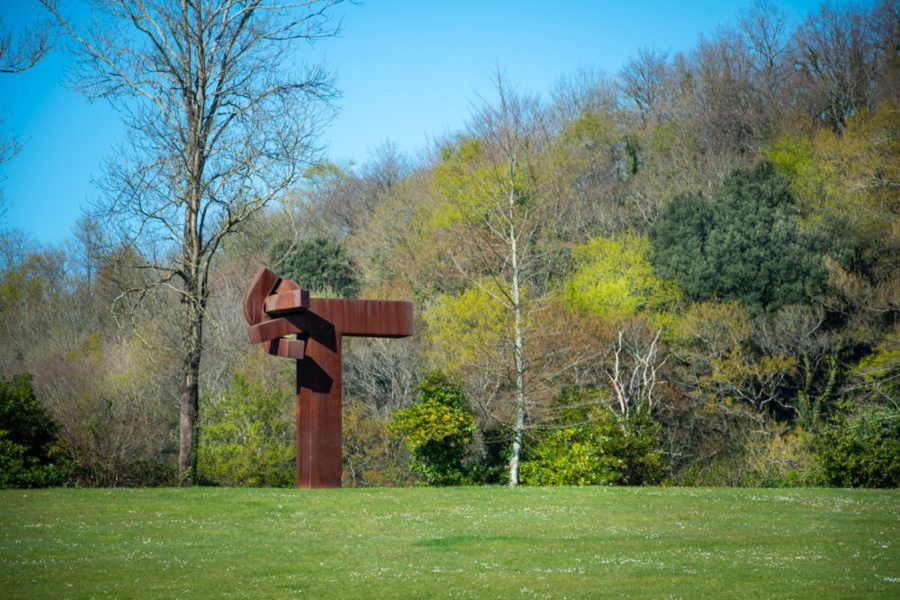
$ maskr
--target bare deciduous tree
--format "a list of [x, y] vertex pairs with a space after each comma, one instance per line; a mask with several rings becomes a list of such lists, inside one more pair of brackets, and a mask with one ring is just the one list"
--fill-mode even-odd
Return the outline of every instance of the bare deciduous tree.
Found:
[[386, 418], [395, 410], [415, 404], [417, 394], [415, 386], [419, 381], [424, 367], [419, 349], [412, 340], [405, 340], [399, 343], [395, 340], [371, 339], [348, 339], [343, 381], [345, 398], [353, 398], [365, 404], [367, 415]]
[[668, 53], [654, 49], [641, 48], [636, 57], [630, 58], [623, 67], [619, 75], [622, 91], [626, 99], [634, 103], [638, 110], [641, 120], [645, 123], [656, 124], [665, 112], [670, 92], [670, 81], [671, 76], [668, 58]]
[[108, 161], [102, 183], [106, 196], [93, 207], [96, 216], [103, 219], [122, 245], [136, 249], [147, 258], [145, 283], [125, 291], [143, 293], [149, 287], [170, 288], [181, 300], [181, 401], [179, 475], [184, 484], [192, 484], [203, 333], [212, 260], [225, 238], [297, 182], [301, 168], [315, 150], [315, 132], [329, 113], [336, 94], [332, 76], [321, 66], [290, 67], [296, 41], [312, 41], [335, 34], [328, 12], [339, 0], [280, 2], [276, 0], [91, 0], [92, 22], [85, 23], [66, 17], [56, 0], [41, 0], [67, 35], [74, 60], [69, 83], [92, 99], [106, 98], [121, 112], [129, 135], [124, 146]]
[[771, 0], [754, 0], [752, 7], [742, 12], [738, 24], [742, 39], [747, 48], [757, 90], [766, 98], [766, 105], [773, 110], [777, 98], [786, 83], [790, 68], [789, 60], [790, 40], [789, 21], [787, 13]]
[[850, 1], [839, 5], [826, 2], [819, 6], [817, 11], [810, 13], [802, 25], [795, 32], [794, 40], [797, 46], [797, 65], [807, 91], [808, 109], [813, 116], [838, 131], [843, 131], [847, 117], [874, 106], [875, 88], [880, 53], [876, 44], [870, 21], [870, 8]]
[[872, 19], [876, 43], [882, 55], [882, 60], [879, 71], [879, 100], [889, 100], [895, 103], [900, 102], [900, 0], [882, 0], [873, 8]]
[[618, 108], [616, 81], [597, 68], [584, 65], [569, 74], [560, 76], [551, 92], [552, 102], [549, 112], [549, 117], [555, 130], [560, 131], [565, 125], [589, 114], [606, 115], [614, 113]]
[[654, 394], [661, 379], [659, 372], [669, 358], [660, 358], [659, 336], [662, 332], [661, 328], [645, 346], [640, 340], [629, 339], [623, 349], [623, 330], [619, 331], [617, 344], [614, 354], [614, 361], [608, 377], [615, 393], [616, 399], [614, 408], [626, 416], [631, 412], [643, 410], [652, 411], [659, 400]]
[[44, 23], [38, 23], [30, 27], [26, 27], [16, 38], [3, 24], [2, 16], [0, 19], [0, 73], [17, 73], [33, 67], [37, 62], [47, 54], [51, 48], [51, 28]]

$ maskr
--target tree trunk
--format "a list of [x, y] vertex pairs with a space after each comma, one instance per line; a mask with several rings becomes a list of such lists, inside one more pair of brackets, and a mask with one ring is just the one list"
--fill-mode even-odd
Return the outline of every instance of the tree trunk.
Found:
[[[515, 368], [516, 404], [517, 416], [510, 465], [510, 487], [518, 486], [519, 481], [518, 472], [525, 425], [525, 391], [524, 376], [525, 372], [524, 355], [524, 345], [522, 331], [522, 308], [520, 282], [521, 277], [516, 232], [514, 217], [516, 191], [513, 185], [509, 195], [510, 225], [510, 247], [512, 274], [511, 287], [511, 295], [514, 313], [514, 354]], [[515, 176], [513, 172], [510, 178], [513, 182]]]
[[[205, 269], [201, 263], [201, 239], [197, 226], [200, 198], [198, 181], [199, 176], [189, 177], [183, 234], [182, 259], [183, 284], [182, 297], [182, 340], [181, 355], [182, 365], [179, 470], [179, 481], [181, 485], [192, 486], [196, 479], [196, 440], [199, 405], [199, 375], [202, 352], [202, 333], [205, 303], [207, 294]], [[196, 143], [192, 149], [194, 173], [200, 172], [196, 168], [198, 151]]]
[[518, 485], [519, 481], [518, 473], [519, 463], [524, 434], [525, 422], [525, 401], [523, 344], [521, 330], [521, 307], [517, 304], [515, 312], [515, 344], [517, 415], [510, 465], [510, 480], [509, 485], [513, 487]]
[[179, 481], [186, 486], [194, 485], [196, 477], [196, 440], [199, 405], [199, 374], [202, 351], [202, 332], [206, 294], [206, 272], [202, 248], [202, 232], [198, 222], [202, 200], [202, 188], [204, 161], [202, 150], [205, 140], [201, 137], [198, 116], [199, 112], [189, 98], [185, 98], [188, 135], [184, 153], [188, 158], [187, 169], [184, 221], [182, 235], [182, 273], [184, 287], [182, 294], [183, 319], [182, 324], [182, 368], [179, 467]]
[[179, 483], [188, 486], [195, 484], [196, 472], [196, 443], [197, 423], [199, 404], [199, 376], [202, 341], [202, 316], [201, 307], [191, 300], [185, 299], [183, 310], [183, 322], [181, 398], [179, 466]]

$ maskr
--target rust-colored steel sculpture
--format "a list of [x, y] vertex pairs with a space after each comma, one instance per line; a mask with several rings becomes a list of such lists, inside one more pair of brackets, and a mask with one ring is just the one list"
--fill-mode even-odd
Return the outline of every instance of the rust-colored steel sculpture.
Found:
[[261, 268], [252, 281], [243, 301], [244, 315], [249, 325], [248, 336], [251, 343], [260, 344], [267, 353], [297, 361], [297, 488], [336, 488], [341, 486], [341, 470], [342, 336], [355, 336], [396, 338], [410, 336], [413, 332], [412, 304], [408, 302], [312, 298], [293, 281], [283, 279], [267, 268]]

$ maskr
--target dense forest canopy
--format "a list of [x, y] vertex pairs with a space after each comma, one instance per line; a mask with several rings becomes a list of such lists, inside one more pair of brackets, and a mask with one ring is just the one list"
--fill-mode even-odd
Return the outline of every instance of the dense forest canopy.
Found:
[[[240, 298], [259, 265], [271, 265], [319, 294], [414, 301], [417, 335], [407, 340], [348, 340], [344, 356], [344, 485], [566, 484], [813, 485], [898, 487], [900, 474], [900, 2], [824, 3], [796, 24], [770, 0], [758, 0], [734, 22], [677, 54], [644, 47], [612, 75], [589, 68], [563, 75], [544, 98], [522, 94], [498, 71], [494, 95], [475, 107], [467, 124], [411, 157], [386, 142], [362, 165], [311, 161], [285, 192], [257, 205], [218, 239], [208, 260], [203, 302], [195, 307], [204, 320], [194, 482], [218, 485], [292, 485], [293, 363], [268, 357], [247, 343]], [[0, 232], [0, 367], [4, 422], [0, 422], [0, 462], [16, 465], [18, 479], [3, 485], [147, 485], [177, 483], [185, 284], [145, 285], [148, 278], [185, 264], [181, 247], [157, 254], [108, 230], [97, 212], [79, 221], [72, 244], [44, 247], [11, 228]], [[47, 424], [32, 449], [17, 436], [26, 422]], [[23, 397], [32, 414], [10, 408]], [[248, 206], [238, 193], [235, 211]]]

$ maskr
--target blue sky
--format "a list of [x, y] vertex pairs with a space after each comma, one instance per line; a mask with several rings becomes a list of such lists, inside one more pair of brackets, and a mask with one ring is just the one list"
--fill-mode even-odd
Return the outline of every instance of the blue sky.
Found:
[[[558, 78], [584, 65], [597, 67], [612, 75], [643, 46], [674, 52], [691, 48], [703, 33], [713, 33], [719, 26], [734, 22], [740, 10], [748, 8], [753, 0], [608, 2], [601, 0], [370, 0], [338, 7], [344, 26], [341, 37], [321, 41], [313, 48], [299, 47], [297, 51], [310, 60], [324, 59], [337, 74], [344, 93], [337, 118], [323, 131], [327, 157], [333, 160], [364, 162], [370, 150], [389, 139], [410, 154], [424, 147], [432, 137], [461, 128], [479, 97], [492, 98], [491, 76], [499, 66], [520, 91], [547, 96]], [[8, 127], [26, 143], [20, 155], [0, 167], [7, 204], [4, 226], [21, 229], [40, 242], [57, 243], [66, 240], [86, 201], [99, 193], [92, 182], [101, 175], [101, 164], [123, 137], [117, 114], [104, 102], [88, 103], [83, 97], [64, 88], [61, 82], [67, 59], [62, 53], [53, 53], [28, 72], [0, 76], [0, 105]], [[13, 30], [33, 20], [39, 11], [29, 0], [0, 0], [4, 26]], [[819, 3], [811, 0], [785, 0], [777, 3], [798, 21]]]

